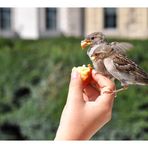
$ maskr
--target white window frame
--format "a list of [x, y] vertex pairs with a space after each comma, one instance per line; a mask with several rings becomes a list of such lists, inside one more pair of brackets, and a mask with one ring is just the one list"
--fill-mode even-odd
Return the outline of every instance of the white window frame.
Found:
[[15, 33], [13, 29], [14, 19], [14, 9], [16, 8], [10, 8], [10, 12], [11, 10], [10, 15], [10, 29], [8, 30], [4, 30], [0, 28], [0, 36], [5, 37], [11, 37], [15, 35]]
[[116, 14], [116, 19], [115, 22], [116, 20], [115, 24], [115, 28], [114, 26], [112, 27], [105, 27], [106, 20], [107, 21], [109, 21], [105, 19], [105, 10], [108, 9], [114, 9], [112, 8], [104, 8], [103, 11], [104, 24], [103, 27], [106, 29], [116, 29], [117, 27], [117, 8], [114, 8], [116, 13], [115, 16]]
[[58, 36], [60, 34], [59, 27], [59, 19], [60, 21], [59, 16], [59, 9], [57, 8], [56, 7], [57, 11], [56, 9], [57, 13], [56, 23], [57, 27], [56, 25], [56, 30], [50, 30], [46, 29], [46, 15], [45, 17], [46, 13], [46, 8], [39, 8], [39, 23], [38, 21], [39, 25], [39, 33], [41, 37], [56, 36]]
[[103, 26], [103, 30], [104, 34], [108, 35], [109, 36], [118, 36], [119, 34], [118, 30], [119, 32], [118, 27], [118, 18], [119, 20], [118, 15], [118, 11], [119, 11], [117, 7], [116, 10], [116, 27], [114, 28], [105, 28], [104, 25], [105, 22], [104, 17], [104, 8], [102, 8], [103, 14], [102, 12]]

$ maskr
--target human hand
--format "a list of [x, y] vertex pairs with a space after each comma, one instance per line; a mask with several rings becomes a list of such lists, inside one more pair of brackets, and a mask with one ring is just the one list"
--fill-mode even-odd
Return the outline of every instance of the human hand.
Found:
[[101, 128], [111, 119], [112, 112], [112, 108], [115, 94], [113, 93], [107, 93], [109, 92], [113, 92], [115, 88], [115, 86], [113, 82], [104, 76], [101, 75], [97, 73], [93, 70], [92, 72], [92, 76], [98, 87], [100, 91], [96, 90], [95, 88], [90, 85], [84, 88], [83, 87], [82, 81], [80, 75], [77, 71], [72, 71], [67, 101], [62, 113], [59, 127], [56, 135], [55, 140], [85, 140], [89, 139]]

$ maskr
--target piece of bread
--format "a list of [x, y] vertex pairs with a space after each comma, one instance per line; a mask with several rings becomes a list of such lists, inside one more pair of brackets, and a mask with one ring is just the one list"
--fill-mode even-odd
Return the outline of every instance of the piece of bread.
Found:
[[74, 67], [73, 70], [77, 70], [80, 74], [81, 78], [83, 82], [83, 85], [86, 86], [89, 84], [90, 84], [90, 83], [92, 79], [92, 68], [89, 63], [88, 66], [83, 65], [83, 66]]

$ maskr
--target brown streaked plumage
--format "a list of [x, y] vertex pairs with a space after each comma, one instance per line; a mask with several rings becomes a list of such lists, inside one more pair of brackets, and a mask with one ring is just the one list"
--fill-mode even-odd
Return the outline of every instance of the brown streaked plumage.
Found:
[[123, 88], [120, 89], [115, 92], [118, 92], [128, 87], [128, 85], [134, 85], [132, 84], [141, 85], [148, 85], [148, 74], [134, 62], [128, 58], [126, 56], [126, 50], [127, 50], [133, 47], [130, 43], [122, 42], [114, 42], [110, 43], [106, 40], [104, 35], [100, 32], [95, 32], [87, 36], [85, 40], [81, 42], [82, 48], [87, 46], [90, 45], [90, 47], [87, 52], [87, 53], [91, 60], [95, 69], [99, 72], [105, 75], [110, 78], [114, 77], [120, 81]]

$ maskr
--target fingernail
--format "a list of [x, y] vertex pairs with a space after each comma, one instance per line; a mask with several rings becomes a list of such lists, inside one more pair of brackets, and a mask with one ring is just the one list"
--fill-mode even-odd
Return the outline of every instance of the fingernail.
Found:
[[73, 69], [71, 74], [71, 78], [74, 79], [76, 79], [78, 77], [79, 73], [77, 72], [78, 71]]

